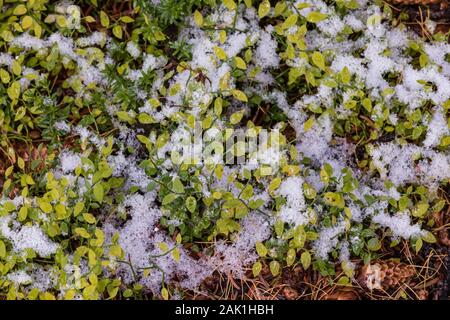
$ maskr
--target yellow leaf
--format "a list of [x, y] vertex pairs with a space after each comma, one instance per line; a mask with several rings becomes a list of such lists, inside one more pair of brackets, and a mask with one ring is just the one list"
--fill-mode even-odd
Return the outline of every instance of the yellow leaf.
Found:
[[230, 0], [223, 0], [223, 4], [226, 5], [224, 6], [230, 10], [235, 10], [237, 6], [235, 2], [236, 1]]
[[282, 25], [283, 30], [284, 29], [288, 29], [295, 25], [297, 21], [298, 17], [296, 14], [292, 14], [294, 15], [291, 15], [286, 19]]
[[161, 291], [161, 295], [164, 300], [168, 300], [169, 298], [169, 293], [167, 289], [163, 287]]
[[305, 132], [310, 130], [314, 124], [315, 123], [315, 119], [314, 117], [310, 117], [304, 124], [304, 128]]
[[84, 17], [84, 18], [87, 23], [92, 23], [96, 21], [95, 18], [94, 18], [91, 16], [88, 16]]
[[25, 163], [23, 159], [24, 158], [18, 157], [17, 161], [19, 168], [23, 170], [25, 166]]
[[22, 69], [22, 68], [19, 62], [15, 60], [12, 63], [12, 70], [14, 74], [18, 76], [21, 75]]
[[34, 23], [33, 29], [34, 33], [37, 38], [40, 38], [42, 34], [42, 28], [39, 23]]
[[9, 73], [5, 70], [0, 68], [0, 80], [5, 84], [9, 83], [10, 79], [10, 77]]
[[100, 11], [100, 21], [102, 26], [106, 28], [110, 27], [109, 26], [109, 18], [105, 12], [104, 11]]
[[32, 17], [27, 15], [22, 18], [22, 27], [23, 29], [27, 29], [31, 27], [33, 23], [33, 19]]
[[17, 16], [25, 14], [27, 11], [26, 7], [24, 6], [26, 5], [20, 4], [17, 6], [16, 6], [13, 12], [13, 14]]
[[325, 70], [325, 60], [323, 56], [320, 52], [316, 51], [312, 54], [312, 62], [318, 67], [322, 70]]
[[43, 201], [42, 200], [39, 204], [39, 208], [45, 213], [51, 213], [53, 209], [50, 203]]
[[126, 23], [130, 23], [135, 21], [134, 19], [128, 16], [124, 16], [119, 19], [122, 22]]
[[86, 230], [86, 229], [79, 227], [77, 228], [75, 228], [75, 233], [86, 239], [91, 237], [91, 236]]
[[227, 35], [226, 31], [225, 30], [221, 30], [219, 33], [219, 40], [221, 44], [222, 42], [222, 44], [226, 41]]
[[309, 12], [306, 18], [308, 22], [315, 23], [319, 22], [327, 18], [327, 14], [325, 14], [318, 12]]
[[115, 36], [119, 39], [121, 39], [123, 34], [123, 31], [121, 26], [119, 25], [117, 25], [113, 27], [112, 31], [114, 35]]
[[242, 58], [238, 57], [236, 57], [234, 58], [236, 65], [236, 67], [243, 70], [247, 69], [247, 66], [245, 62]]
[[194, 15], [194, 20], [197, 26], [201, 27], [203, 24], [203, 17], [201, 13], [197, 10], [195, 10]]
[[266, 16], [270, 11], [270, 2], [267, 0], [265, 0], [259, 5], [258, 10], [258, 15], [260, 19]]
[[88, 213], [83, 213], [83, 216], [84, 220], [90, 224], [94, 224], [96, 221], [95, 217], [92, 214]]
[[241, 92], [243, 91], [236, 89], [234, 89], [231, 91], [233, 96], [238, 100], [241, 101], [246, 102], [248, 101], [247, 97], [244, 92]]
[[19, 81], [16, 81], [11, 84], [11, 86], [7, 89], [7, 93], [11, 100], [15, 100], [19, 98], [20, 94], [21, 87]]
[[230, 123], [232, 124], [236, 124], [240, 122], [243, 116], [243, 112], [241, 111], [240, 111], [233, 113], [230, 117]]
[[57, 16], [56, 18], [56, 22], [59, 27], [63, 28], [67, 26], [67, 21], [65, 17], [63, 16]]
[[215, 46], [214, 49], [214, 51], [217, 57], [221, 60], [226, 60], [227, 58], [227, 56], [224, 50], [221, 48], [217, 46]]

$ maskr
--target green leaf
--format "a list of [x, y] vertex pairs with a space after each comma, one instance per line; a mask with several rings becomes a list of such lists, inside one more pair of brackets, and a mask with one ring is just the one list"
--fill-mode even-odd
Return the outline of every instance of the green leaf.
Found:
[[318, 12], [309, 12], [306, 18], [308, 22], [315, 23], [317, 23], [327, 18], [327, 16], [329, 15]]
[[194, 213], [196, 209], [197, 203], [196, 197], [190, 196], [188, 197], [187, 197], [185, 202], [186, 208], [190, 211], [188, 212]]
[[101, 183], [97, 183], [93, 188], [93, 194], [94, 198], [98, 203], [102, 203], [103, 202], [104, 194], [104, 189], [102, 184]]
[[367, 244], [367, 248], [372, 251], [378, 251], [381, 247], [381, 243], [378, 238], [371, 238], [368, 242]]
[[170, 204], [172, 202], [177, 198], [178, 198], [178, 195], [174, 193], [170, 193], [168, 194], [163, 198], [162, 203], [163, 206]]
[[173, 190], [177, 193], [184, 193], [185, 189], [184, 190], [184, 186], [180, 179], [181, 178], [175, 177], [172, 183], [173, 187]]

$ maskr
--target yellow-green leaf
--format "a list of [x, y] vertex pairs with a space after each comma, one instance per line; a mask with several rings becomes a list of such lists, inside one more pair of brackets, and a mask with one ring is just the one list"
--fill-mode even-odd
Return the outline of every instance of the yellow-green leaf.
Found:
[[248, 69], [247, 68], [247, 66], [245, 62], [242, 58], [236, 56], [234, 59], [235, 61], [236, 67], [242, 70]]
[[5, 258], [6, 254], [6, 247], [3, 241], [1, 239], [0, 242], [0, 258]]
[[303, 267], [305, 270], [308, 269], [311, 263], [311, 256], [309, 252], [308, 251], [304, 251], [301, 255], [300, 259]]
[[233, 96], [238, 100], [241, 101], [246, 102], [248, 101], [247, 97], [244, 92], [241, 92], [243, 91], [236, 89], [234, 89], [231, 91]]
[[27, 218], [28, 212], [28, 211], [27, 207], [23, 206], [22, 206], [19, 211], [18, 214], [18, 221], [23, 221]]
[[257, 243], [256, 241], [255, 247], [256, 245], [256, 250], [259, 256], [261, 257], [265, 257], [267, 255], [268, 251], [264, 244], [258, 241]]
[[97, 183], [93, 188], [93, 194], [94, 198], [97, 202], [101, 203], [103, 202], [104, 194], [104, 189], [101, 183]]
[[195, 10], [194, 15], [194, 21], [196, 25], [200, 27], [203, 26], [203, 17], [201, 13], [197, 10]]
[[7, 90], [7, 93], [9, 97], [11, 100], [15, 100], [19, 98], [20, 94], [20, 88], [21, 90], [20, 82], [18, 81], [14, 81]]
[[254, 263], [252, 267], [252, 272], [254, 277], [257, 277], [260, 273], [262, 269], [262, 265], [260, 261], [258, 261]]
[[296, 14], [292, 14], [294, 15], [291, 15], [286, 19], [282, 25], [283, 30], [284, 29], [288, 29], [295, 25], [297, 21], [298, 17]]
[[115, 25], [112, 30], [112, 31], [114, 35], [115, 36], [119, 39], [121, 39], [123, 34], [123, 31], [121, 26], [119, 25]]
[[311, 57], [314, 64], [322, 70], [325, 70], [325, 60], [323, 56], [320, 52], [316, 51], [312, 54], [312, 57]]
[[266, 16], [270, 11], [271, 5], [270, 6], [270, 1], [266, 0], [262, 1], [264, 2], [261, 2], [258, 8], [258, 15], [260, 19]]
[[25, 14], [27, 12], [27, 8], [22, 4], [18, 4], [20, 5], [16, 6], [13, 12], [14, 13], [12, 14], [17, 16]]
[[27, 15], [22, 18], [22, 28], [24, 29], [28, 29], [32, 26], [33, 22], [33, 18], [32, 17]]
[[223, 4], [226, 5], [224, 6], [230, 10], [235, 10], [237, 6], [235, 2], [236, 1], [230, 0], [223, 0]]
[[43, 200], [42, 199], [39, 203], [39, 208], [45, 213], [51, 213], [53, 210], [53, 208], [50, 203]]
[[128, 16], [124, 16], [119, 19], [122, 22], [126, 23], [130, 23], [135, 21], [134, 19]]
[[109, 18], [105, 12], [104, 11], [100, 11], [100, 21], [102, 26], [106, 28], [110, 27], [109, 26]]
[[230, 123], [232, 124], [236, 124], [240, 122], [243, 116], [243, 111], [239, 111], [234, 113], [230, 116]]
[[14, 60], [12, 63], [12, 68], [13, 74], [17, 75], [17, 76], [21, 75], [22, 69], [21, 65], [20, 64], [17, 60]]
[[1, 68], [0, 69], [0, 80], [5, 84], [9, 83], [10, 79], [10, 77], [9, 73], [5, 70]]
[[79, 227], [77, 228], [75, 228], [75, 233], [82, 237], [87, 239], [91, 237], [91, 236], [87, 231], [86, 229]]
[[315, 119], [312, 115], [304, 124], [304, 130], [305, 132], [310, 130], [311, 129], [315, 122]]
[[317, 23], [327, 18], [327, 14], [325, 14], [318, 12], [309, 12], [306, 18], [308, 22], [315, 23]]
[[273, 276], [277, 276], [279, 274], [280, 270], [280, 265], [278, 261], [274, 260], [270, 262], [269, 267], [271, 272]]
[[168, 291], [164, 286], [161, 291], [161, 295], [164, 300], [169, 300], [169, 293]]
[[227, 56], [224, 50], [221, 48], [217, 46], [215, 46], [214, 49], [214, 51], [216, 55], [218, 58], [218, 59], [222, 60], [226, 60], [227, 58]]

